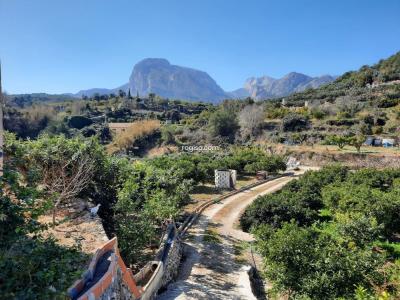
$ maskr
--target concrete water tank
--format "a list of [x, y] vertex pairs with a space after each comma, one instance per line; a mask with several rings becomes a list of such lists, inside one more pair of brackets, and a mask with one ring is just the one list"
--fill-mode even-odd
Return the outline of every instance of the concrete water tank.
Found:
[[219, 169], [215, 170], [215, 186], [216, 188], [227, 189], [235, 188], [237, 174], [236, 170], [226, 169], [222, 169], [218, 170]]

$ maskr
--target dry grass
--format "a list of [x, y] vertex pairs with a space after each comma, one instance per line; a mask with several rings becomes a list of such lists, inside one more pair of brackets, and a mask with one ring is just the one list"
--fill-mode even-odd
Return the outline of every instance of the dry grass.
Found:
[[160, 122], [157, 120], [143, 120], [141, 121], [133, 122], [131, 126], [130, 126], [124, 131], [115, 136], [113, 143], [107, 147], [107, 151], [112, 154], [118, 151], [125, 150], [132, 146], [136, 140], [142, 137], [153, 133], [160, 128]]
[[168, 154], [177, 152], [178, 151], [178, 147], [174, 146], [163, 146], [161, 147], [156, 147], [149, 150], [146, 156], [149, 158], [152, 158]]
[[[322, 153], [358, 153], [354, 147], [350, 146], [346, 146], [342, 149], [340, 149], [336, 146], [328, 145], [315, 145], [314, 147], [302, 145], [297, 146], [288, 146], [290, 150], [306, 151], [310, 151]], [[362, 146], [360, 153], [366, 154], [387, 155], [399, 155], [400, 151], [398, 147], [394, 147], [388, 148], [382, 147]]]
[[[258, 141], [258, 145], [263, 145], [265, 148], [270, 147], [277, 153], [286, 153], [291, 151], [302, 152], [309, 152], [322, 153], [335, 154], [352, 153], [357, 154], [355, 147], [346, 145], [343, 149], [339, 149], [337, 146], [331, 145], [321, 145], [317, 144], [313, 146], [303, 145], [286, 145], [280, 144], [268, 143], [264, 141]], [[400, 148], [398, 147], [385, 148], [385, 147], [362, 146], [360, 153], [365, 154], [379, 156], [395, 156], [400, 155]]]
[[23, 109], [21, 109], [21, 111], [29, 120], [33, 122], [37, 122], [43, 119], [44, 118], [48, 118], [49, 120], [53, 119], [56, 114], [55, 108], [51, 106], [44, 104], [35, 104], [31, 106]]
[[[53, 236], [57, 240], [57, 244], [70, 247], [75, 246], [77, 242], [81, 244], [83, 252], [90, 254], [92, 254], [108, 240], [99, 217], [91, 218], [89, 211], [83, 211], [75, 217], [71, 218], [71, 212], [65, 209], [58, 212], [58, 216], [60, 220], [56, 227], [52, 228], [52, 215], [43, 215], [39, 217], [39, 222], [48, 225], [48, 229], [43, 232], [45, 237]], [[77, 214], [77, 211], [73, 212]]]

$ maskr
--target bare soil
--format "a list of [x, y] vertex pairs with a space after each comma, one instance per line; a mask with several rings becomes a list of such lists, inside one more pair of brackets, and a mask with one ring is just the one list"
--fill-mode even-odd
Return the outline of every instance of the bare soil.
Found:
[[108, 240], [99, 217], [91, 217], [89, 211], [83, 211], [77, 214], [71, 214], [68, 210], [63, 211], [59, 211], [57, 215], [57, 226], [52, 227], [52, 215], [44, 215], [39, 218], [39, 222], [44, 223], [49, 225], [49, 229], [44, 232], [44, 236], [52, 236], [56, 238], [59, 245], [70, 246], [80, 245], [83, 252], [88, 254], [92, 254]]
[[252, 292], [248, 272], [250, 265], [249, 259], [253, 262], [252, 256], [248, 255], [248, 249], [245, 254], [238, 250], [238, 245], [244, 241], [252, 241], [253, 237], [249, 234], [241, 231], [237, 226], [238, 219], [245, 208], [255, 200], [258, 196], [274, 192], [296, 177], [292, 176], [286, 176], [274, 180], [232, 196], [212, 206], [205, 210], [194, 227], [189, 230], [189, 235], [185, 248], [185, 258], [181, 266], [177, 280], [168, 287], [166, 291], [156, 299], [256, 299]]

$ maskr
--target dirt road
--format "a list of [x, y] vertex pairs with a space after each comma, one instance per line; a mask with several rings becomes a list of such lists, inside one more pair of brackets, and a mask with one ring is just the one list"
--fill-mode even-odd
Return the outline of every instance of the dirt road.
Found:
[[161, 300], [170, 299], [256, 299], [252, 293], [247, 272], [249, 265], [240, 261], [235, 252], [235, 246], [242, 241], [251, 241], [253, 236], [240, 230], [237, 225], [238, 219], [245, 208], [259, 196], [277, 191], [296, 177], [286, 176], [274, 180], [232, 196], [212, 206], [205, 210], [194, 227], [189, 230], [190, 236], [186, 239], [185, 254], [185, 259], [182, 263], [177, 280], [169, 286], [167, 290], [156, 298]]

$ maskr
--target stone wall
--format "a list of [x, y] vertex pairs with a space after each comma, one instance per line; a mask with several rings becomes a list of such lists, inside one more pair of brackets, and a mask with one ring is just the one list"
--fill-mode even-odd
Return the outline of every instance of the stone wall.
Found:
[[[157, 253], [155, 260], [150, 262], [141, 270], [137, 274], [133, 275], [131, 270], [127, 268], [120, 255], [116, 238], [114, 238], [97, 250], [88, 269], [80, 280], [74, 283], [72, 287], [68, 289], [68, 294], [71, 299], [84, 300], [106, 300], [113, 299], [130, 300], [137, 299], [146, 300], [155, 298], [159, 290], [167, 285], [177, 274], [182, 254], [182, 246], [178, 231], [173, 223], [168, 226], [167, 231], [161, 246]], [[136, 283], [143, 280], [145, 277], [150, 279], [146, 282], [140, 282], [141, 287]]]
[[118, 248], [117, 239], [113, 238], [97, 250], [88, 268], [81, 278], [74, 283], [67, 291], [68, 296], [72, 299], [86, 300], [105, 299], [121, 299], [125, 300], [140, 299], [141, 292], [136, 285], [131, 269], [127, 268], [122, 259]]
[[164, 273], [162, 278], [161, 287], [166, 287], [168, 283], [169, 283], [178, 275], [178, 271], [180, 263], [182, 256], [182, 250], [183, 248], [180, 239], [175, 239], [172, 246], [170, 251], [166, 262], [165, 263], [165, 268]]
[[143, 289], [142, 300], [154, 299], [160, 289], [166, 287], [176, 276], [178, 271], [181, 258], [182, 254], [182, 246], [179, 233], [174, 224], [170, 224], [167, 230], [167, 233], [164, 239], [163, 245], [159, 252], [158, 257], [158, 265], [152, 276], [146, 285]]

